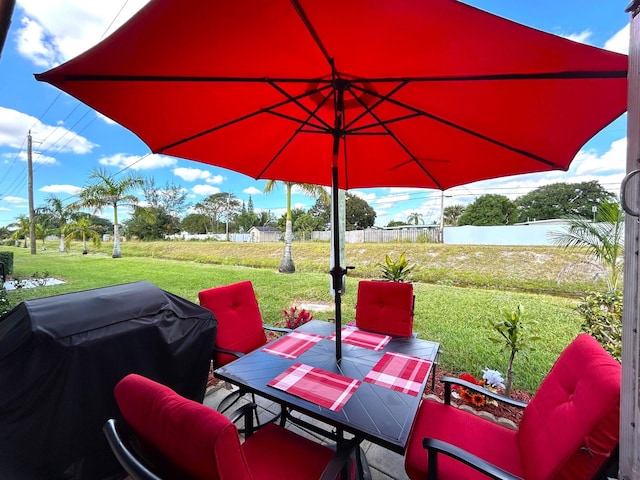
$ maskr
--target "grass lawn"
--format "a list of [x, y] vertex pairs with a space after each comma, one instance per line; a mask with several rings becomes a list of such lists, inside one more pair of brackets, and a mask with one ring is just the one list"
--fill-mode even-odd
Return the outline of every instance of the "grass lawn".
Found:
[[[10, 248], [14, 253], [14, 275], [24, 279], [38, 272], [66, 281], [61, 285], [7, 292], [12, 305], [22, 300], [141, 280], [145, 280], [196, 303], [199, 290], [246, 279], [253, 281], [265, 322], [272, 324], [280, 319], [282, 309], [303, 303], [334, 304], [329, 292], [330, 276], [314, 265], [320, 252], [307, 261], [299, 245], [294, 245], [294, 259], [298, 270], [293, 274], [279, 274], [276, 269], [283, 244], [262, 245], [262, 251], [219, 242], [220, 248], [224, 247], [228, 260], [205, 259], [218, 245], [189, 242], [155, 242], [124, 245], [124, 258], [116, 259], [110, 258], [108, 244], [100, 251], [81, 256], [79, 245], [73, 245], [70, 253], [59, 253], [54, 245], [32, 257], [28, 249]], [[514, 255], [498, 255], [498, 250], [482, 250], [478, 252], [495, 259], [494, 266], [499, 274], [490, 277], [502, 284], [490, 289], [480, 281], [479, 288], [461, 288], [450, 282], [431, 283], [415, 282], [414, 287], [416, 296], [414, 329], [420, 337], [440, 342], [443, 351], [442, 366], [448, 371], [478, 375], [486, 367], [506, 372], [507, 355], [488, 339], [492, 334], [487, 321], [499, 319], [501, 307], [512, 309], [519, 303], [523, 303], [527, 315], [538, 321], [536, 333], [543, 338], [528, 358], [518, 353], [515, 363], [515, 388], [535, 391], [560, 352], [580, 331], [581, 318], [574, 309], [578, 301], [576, 297], [534, 293], [527, 291], [526, 284], [551, 285], [546, 279], [540, 282], [533, 277], [521, 282], [511, 273], [512, 281], [501, 279], [498, 258]], [[350, 275], [347, 279], [347, 291], [343, 298], [343, 323], [353, 320], [356, 288], [359, 278]], [[379, 251], [410, 251], [411, 245], [383, 244], [385, 250], [366, 244], [358, 247], [369, 250], [368, 262], [373, 265], [384, 258]], [[538, 270], [540, 278], [547, 276], [544, 263], [533, 269], [523, 263], [523, 269], [530, 273]], [[327, 319], [333, 316], [333, 309], [313, 314], [316, 319]], [[482, 276], [469, 263], [467, 278]], [[576, 292], [579, 283], [572, 283], [566, 291]], [[190, 255], [189, 251], [199, 244], [199, 254]], [[158, 255], [159, 247], [174, 252]], [[526, 286], [516, 291], [512, 287], [519, 282]], [[417, 254], [407, 253], [409, 260], [413, 262]], [[554, 257], [549, 264], [555, 265], [562, 262]], [[260, 268], [248, 266], [253, 258]], [[327, 261], [320, 257], [328, 271]], [[372, 266], [370, 276], [376, 276]]]

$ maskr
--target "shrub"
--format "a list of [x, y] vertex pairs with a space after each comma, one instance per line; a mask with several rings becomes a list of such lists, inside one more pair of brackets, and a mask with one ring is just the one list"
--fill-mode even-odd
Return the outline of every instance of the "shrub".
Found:
[[3, 285], [0, 285], [0, 316], [4, 315], [6, 313], [11, 310], [12, 307], [8, 299], [7, 292]]
[[581, 327], [583, 331], [591, 335], [615, 358], [621, 362], [623, 299], [619, 292], [611, 291], [603, 293], [593, 292], [587, 295], [577, 307], [578, 312], [585, 318]]
[[13, 264], [14, 252], [8, 251], [0, 251], [0, 263], [3, 263], [5, 266], [5, 273], [8, 275], [12, 273], [13, 271]]

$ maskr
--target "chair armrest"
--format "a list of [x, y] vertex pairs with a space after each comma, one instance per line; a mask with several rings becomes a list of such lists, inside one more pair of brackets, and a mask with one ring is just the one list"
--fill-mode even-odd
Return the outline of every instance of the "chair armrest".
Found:
[[293, 331], [292, 329], [280, 327], [271, 326], [269, 325], [263, 324], [263, 329], [276, 332], [285, 333], [289, 333]]
[[237, 357], [235, 358], [239, 358], [245, 355], [243, 352], [235, 351], [227, 349], [214, 346], [212, 354], [213, 353], [219, 353], [231, 355]]
[[108, 443], [114, 455], [120, 464], [129, 475], [134, 479], [157, 480], [163, 480], [148, 469], [129, 446], [123, 437], [122, 427], [112, 418], [107, 421], [103, 427], [103, 431], [106, 437]]
[[458, 378], [450, 377], [441, 377], [440, 381], [445, 384], [444, 400], [446, 404], [450, 404], [451, 392], [451, 385], [454, 384], [479, 392], [488, 397], [507, 404], [521, 408], [526, 408], [527, 403], [504, 396], [475, 384]]
[[354, 438], [339, 444], [336, 452], [324, 470], [319, 480], [333, 480], [339, 478], [341, 473], [348, 465], [351, 458], [354, 458], [355, 449], [359, 447], [359, 442]]
[[446, 442], [426, 437], [423, 441], [423, 446], [428, 452], [429, 460], [429, 479], [437, 479], [437, 454], [441, 453], [459, 461], [495, 480], [522, 480], [522, 479], [456, 446]]

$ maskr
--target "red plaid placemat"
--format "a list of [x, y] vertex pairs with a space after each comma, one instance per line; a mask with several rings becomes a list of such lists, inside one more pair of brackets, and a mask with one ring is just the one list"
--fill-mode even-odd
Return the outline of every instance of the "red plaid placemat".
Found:
[[[391, 339], [391, 336], [372, 333], [350, 327], [342, 327], [342, 341], [349, 344], [378, 351], [382, 350]], [[326, 338], [335, 341], [335, 332]]]
[[293, 331], [262, 349], [263, 351], [283, 357], [291, 359], [296, 358], [322, 339], [324, 336], [308, 333]]
[[334, 411], [339, 411], [346, 403], [362, 381], [353, 379], [304, 364], [296, 363], [267, 384]]
[[417, 396], [420, 390], [421, 385], [430, 370], [432, 362], [418, 357], [392, 352], [387, 352], [383, 356], [365, 377], [364, 381], [413, 395]]

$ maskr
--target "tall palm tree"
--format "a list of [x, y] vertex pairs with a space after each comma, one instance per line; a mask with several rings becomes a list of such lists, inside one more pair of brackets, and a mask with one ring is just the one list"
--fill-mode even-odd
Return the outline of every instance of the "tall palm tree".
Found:
[[623, 268], [624, 230], [624, 214], [618, 202], [603, 202], [598, 207], [596, 215], [596, 222], [580, 217], [571, 217], [567, 230], [550, 234], [551, 241], [556, 245], [568, 248], [585, 248], [590, 256], [607, 270], [607, 283], [609, 291], [614, 292], [618, 291], [618, 283]]
[[[287, 192], [287, 205], [286, 216], [285, 239], [285, 247], [283, 255], [278, 271], [282, 273], [291, 273], [295, 272], [295, 267], [292, 255], [292, 241], [293, 235], [291, 209], [291, 194], [293, 186], [297, 186], [305, 194], [313, 196], [318, 196], [329, 202], [329, 195], [324, 187], [318, 185], [289, 182], [281, 182], [286, 186]], [[271, 193], [279, 182], [274, 180], [270, 180], [265, 184], [264, 193]]]
[[87, 246], [87, 238], [90, 238], [96, 247], [100, 246], [101, 242], [99, 233], [95, 230], [88, 217], [85, 216], [77, 218], [74, 222], [66, 225], [65, 229], [67, 244], [73, 239], [79, 237], [82, 239], [83, 247], [82, 254], [85, 255], [88, 253]]
[[448, 226], [457, 226], [460, 218], [464, 212], [466, 208], [463, 204], [456, 204], [455, 205], [451, 205], [444, 208], [443, 215], [444, 224]]
[[138, 198], [130, 192], [136, 188], [142, 186], [144, 182], [142, 178], [130, 175], [119, 179], [115, 178], [116, 174], [108, 174], [105, 169], [100, 168], [91, 172], [88, 183], [83, 190], [79, 194], [81, 206], [91, 208], [97, 212], [108, 206], [113, 207], [114, 243], [112, 258], [121, 258], [118, 216], [118, 206], [132, 206], [138, 203]]
[[50, 217], [53, 222], [57, 223], [60, 230], [59, 252], [65, 252], [65, 233], [64, 235], [65, 226], [71, 219], [73, 212], [77, 210], [77, 205], [75, 204], [64, 205], [63, 201], [55, 196], [51, 196], [46, 199], [46, 206], [44, 210]]

